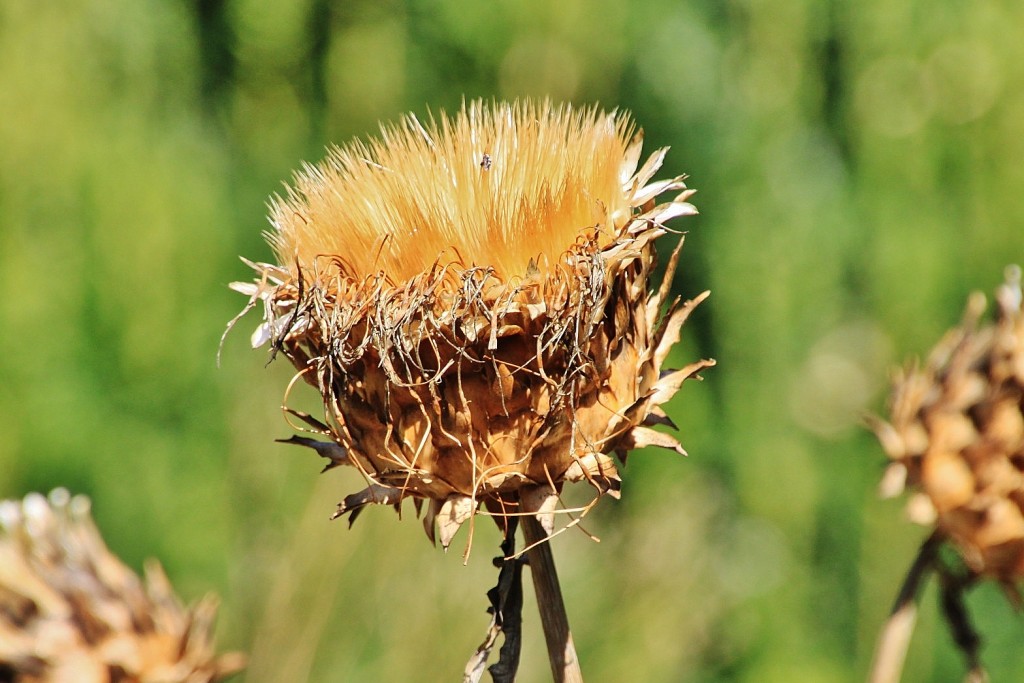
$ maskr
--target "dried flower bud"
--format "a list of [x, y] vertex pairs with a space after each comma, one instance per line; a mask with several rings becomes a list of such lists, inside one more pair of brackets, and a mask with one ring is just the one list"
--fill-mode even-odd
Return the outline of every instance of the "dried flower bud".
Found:
[[212, 634], [217, 602], [211, 595], [189, 610], [180, 604], [158, 562], [147, 564], [145, 583], [108, 551], [91, 518], [89, 500], [82, 496], [71, 498], [65, 489], [57, 489], [47, 497], [31, 493], [22, 501], [0, 501], [0, 679], [26, 683], [112, 683], [116, 681], [157, 681], [169, 683], [207, 683], [222, 679], [243, 668], [243, 658], [237, 654], [214, 656]]
[[962, 324], [948, 333], [932, 351], [923, 369], [912, 364], [896, 377], [890, 401], [889, 422], [877, 421], [874, 429], [891, 461], [885, 492], [892, 495], [901, 491], [900, 482], [923, 491], [927, 498], [915, 498], [915, 519], [934, 524], [955, 543], [970, 568], [978, 574], [990, 576], [1008, 584], [1024, 577], [1024, 369], [1024, 319], [1019, 268], [1010, 267], [1005, 282], [997, 291], [997, 318], [994, 324], [979, 323], [986, 304], [980, 292], [970, 298]]
[[[678, 249], [657, 292], [649, 291], [656, 241], [669, 218], [696, 213], [682, 177], [650, 182], [667, 152], [660, 149], [637, 171], [642, 139], [625, 116], [549, 105], [475, 103], [425, 126], [410, 114], [400, 125], [384, 129], [380, 139], [333, 150], [322, 164], [305, 167], [284, 199], [273, 202], [270, 238], [280, 265], [253, 263], [259, 281], [232, 285], [262, 307], [265, 319], [253, 338], [254, 346], [270, 341], [323, 396], [325, 421], [300, 416], [329, 443], [296, 437], [288, 441], [314, 447], [334, 465], [358, 467], [371, 485], [341, 502], [336, 515], [355, 514], [368, 503], [427, 502], [425, 530], [447, 547], [455, 530], [484, 504], [496, 517], [520, 511], [520, 493], [535, 486], [556, 494], [565, 481], [587, 480], [602, 494], [618, 495], [619, 475], [607, 454], [652, 445], [683, 452], [676, 439], [650, 427], [671, 422], [660, 409], [685, 381], [715, 362], [706, 359], [669, 372], [662, 366], [688, 315], [707, 293], [685, 303], [667, 302]], [[669, 190], [677, 194], [661, 205], [654, 198]]]

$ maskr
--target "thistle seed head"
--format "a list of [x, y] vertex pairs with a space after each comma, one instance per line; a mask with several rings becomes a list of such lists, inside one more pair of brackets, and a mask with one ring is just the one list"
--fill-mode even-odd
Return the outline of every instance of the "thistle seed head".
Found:
[[218, 601], [210, 595], [191, 608], [182, 606], [158, 562], [149, 562], [143, 581], [108, 550], [90, 516], [90, 502], [83, 496], [71, 497], [65, 489], [56, 489], [47, 497], [32, 493], [20, 501], [0, 501], [0, 679], [26, 683], [44, 682], [109, 683], [116, 681], [165, 681], [169, 683], [208, 683], [226, 678], [244, 667], [244, 658], [236, 653], [216, 656], [212, 636]]
[[315, 448], [330, 464], [355, 466], [367, 479], [367, 488], [344, 499], [336, 513], [356, 515], [368, 503], [398, 504], [410, 497], [424, 514], [426, 532], [447, 547], [453, 532], [483, 506], [500, 520], [508, 514], [549, 512], [565, 481], [588, 481], [599, 495], [618, 495], [619, 476], [610, 454], [650, 445], [684, 452], [674, 437], [650, 427], [671, 422], [660, 407], [690, 378], [715, 361], [699, 360], [672, 371], [663, 366], [686, 318], [707, 293], [684, 303], [668, 299], [679, 250], [672, 254], [662, 286], [652, 291], [655, 240], [667, 233], [667, 220], [696, 213], [682, 176], [652, 182], [667, 150], [657, 150], [639, 170], [641, 138], [626, 115], [530, 103], [484, 105], [478, 102], [423, 124], [411, 115], [373, 140], [332, 150], [321, 164], [304, 167], [285, 196], [272, 202], [270, 239], [279, 264], [250, 263], [259, 274], [256, 282], [233, 285], [263, 310], [264, 320], [252, 339], [255, 346], [270, 342], [323, 397], [324, 419], [299, 415], [318, 439], [297, 435], [288, 441]]
[[874, 420], [874, 430], [891, 461], [883, 481], [883, 495], [895, 495], [908, 488], [914, 492], [908, 508], [915, 522], [937, 526], [955, 545], [972, 571], [1010, 584], [1024, 576], [1024, 312], [1022, 308], [1020, 268], [1009, 267], [1005, 283], [996, 290], [996, 321], [982, 322], [986, 297], [977, 292], [970, 297], [962, 323], [951, 331], [933, 349], [924, 365], [911, 364], [895, 377], [890, 399], [888, 420]]

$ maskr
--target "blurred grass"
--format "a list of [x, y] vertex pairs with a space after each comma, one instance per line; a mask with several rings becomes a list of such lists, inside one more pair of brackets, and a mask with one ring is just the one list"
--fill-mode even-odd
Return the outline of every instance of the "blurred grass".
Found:
[[[684, 461], [654, 453], [631, 457], [621, 503], [603, 503], [586, 525], [603, 543], [572, 533], [555, 541], [573, 625], [589, 681], [856, 681], [864, 678], [879, 625], [923, 532], [903, 522], [900, 502], [874, 499], [883, 456], [857, 420], [865, 410], [881, 410], [887, 367], [926, 350], [957, 318], [969, 290], [991, 291], [1006, 264], [1024, 259], [1024, 50], [1018, 36], [1024, 9], [994, 0], [852, 4], [790, 0], [513, 3], [217, 0], [157, 3], [59, 1], [0, 5], [0, 342], [0, 492], [5, 498], [61, 485], [92, 495], [96, 516], [113, 549], [137, 568], [146, 556], [159, 556], [184, 596], [215, 589], [223, 596], [222, 643], [253, 653], [248, 681], [453, 680], [482, 635], [496, 532], [480, 524], [469, 567], [424, 543], [419, 522], [372, 510], [350, 531], [326, 518], [355, 481], [336, 471], [321, 478], [311, 455], [271, 442], [290, 433], [277, 408], [290, 371], [247, 349], [246, 322], [227, 340], [221, 369], [214, 365], [220, 331], [243, 303], [224, 284], [250, 276], [236, 255], [266, 259], [264, 202], [303, 160], [318, 160], [325, 145], [370, 133], [402, 112], [457, 107], [462, 98], [537, 95], [628, 108], [645, 128], [649, 148], [671, 144], [668, 172], [689, 172], [703, 216], [678, 227], [689, 231], [676, 290], [688, 297], [708, 287], [714, 294], [691, 323], [676, 360], [712, 355], [721, 363], [670, 406], [692, 457]], [[994, 590], [971, 595], [993, 680], [1011, 680], [1024, 663], [1023, 628]], [[925, 601], [905, 680], [953, 681], [962, 669], [931, 600]], [[536, 616], [529, 612], [522, 681], [548, 676]]]

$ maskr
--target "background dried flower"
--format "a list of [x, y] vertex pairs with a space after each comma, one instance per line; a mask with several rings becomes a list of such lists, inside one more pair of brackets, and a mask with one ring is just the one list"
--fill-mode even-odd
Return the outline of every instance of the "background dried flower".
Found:
[[[331, 438], [327, 443], [296, 436], [290, 441], [312, 447], [336, 465], [354, 465], [370, 485], [342, 501], [336, 514], [356, 513], [369, 502], [399, 505], [406, 496], [427, 504], [424, 521], [428, 535], [447, 547], [455, 531], [484, 504], [492, 514], [544, 510], [549, 529], [555, 501], [564, 481], [588, 481], [601, 494], [617, 495], [620, 475], [608, 454], [651, 445], [683, 452], [675, 438], [650, 427], [671, 422], [659, 407], [712, 360], [697, 361], [672, 372], [662, 367], [686, 317], [707, 293], [685, 303], [667, 300], [679, 250], [672, 255], [662, 287], [650, 292], [655, 242], [671, 218], [695, 213], [682, 177], [651, 182], [667, 151], [658, 149], [638, 171], [642, 138], [625, 115], [526, 102], [488, 106], [478, 102], [424, 125], [412, 116], [382, 131], [381, 139], [333, 150], [324, 163], [304, 168], [285, 198], [273, 202], [271, 240], [281, 265], [251, 264], [261, 276], [257, 283], [233, 285], [263, 307], [265, 320], [252, 339], [255, 346], [270, 341], [323, 396], [326, 420], [300, 415], [313, 431]], [[675, 191], [670, 200], [657, 205], [656, 196]]]
[[1024, 575], [1024, 318], [1019, 267], [1008, 267], [1006, 281], [996, 292], [997, 314], [995, 323], [980, 323], [986, 300], [980, 292], [971, 296], [961, 325], [949, 332], [932, 351], [923, 367], [910, 365], [896, 377], [891, 397], [888, 421], [876, 421], [875, 431], [891, 461], [882, 484], [883, 495], [895, 495], [909, 487], [914, 493], [907, 507], [913, 521], [934, 526], [954, 543], [972, 572], [999, 580], [1009, 588]]
[[242, 669], [244, 659], [240, 654], [215, 655], [212, 632], [218, 601], [210, 595], [189, 609], [181, 605], [158, 562], [147, 563], [144, 582], [108, 551], [91, 518], [89, 500], [82, 496], [71, 497], [65, 489], [57, 489], [47, 497], [32, 493], [20, 501], [0, 501], [0, 679], [24, 683], [112, 683], [116, 681], [158, 681], [162, 683], [207, 683], [220, 680]]

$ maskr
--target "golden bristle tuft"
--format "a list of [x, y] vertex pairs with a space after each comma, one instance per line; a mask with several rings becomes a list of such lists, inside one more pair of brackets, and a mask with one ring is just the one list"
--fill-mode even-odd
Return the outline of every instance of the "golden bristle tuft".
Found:
[[[676, 371], [662, 367], [683, 323], [707, 293], [683, 303], [668, 296], [682, 241], [669, 262], [661, 288], [651, 291], [655, 240], [666, 233], [666, 220], [696, 213], [682, 177], [651, 182], [667, 151], [658, 149], [639, 170], [641, 140], [626, 116], [549, 105], [474, 103], [425, 127], [411, 116], [375, 141], [335, 150], [322, 165], [305, 167], [286, 199], [274, 202], [272, 241], [281, 265], [253, 263], [258, 281], [231, 285], [251, 298], [246, 310], [261, 305], [265, 320], [253, 336], [254, 347], [270, 341], [323, 397], [324, 420], [290, 411], [327, 442], [296, 435], [287, 441], [313, 448], [331, 463], [356, 467], [370, 485], [340, 503], [337, 514], [356, 514], [370, 502], [396, 505], [411, 497], [424, 514], [426, 532], [447, 547], [459, 526], [483, 507], [501, 521], [505, 515], [544, 510], [546, 520], [565, 481], [588, 481], [600, 495], [618, 495], [619, 477], [611, 454], [651, 445], [684, 452], [674, 437], [651, 426], [673, 424], [660, 407], [713, 360], [696, 361]], [[674, 190], [675, 196], [658, 205], [655, 197]]]
[[[381, 270], [393, 283], [408, 280], [438, 261], [458, 263], [462, 267], [487, 266], [504, 279], [523, 276], [532, 262], [543, 268], [547, 259], [559, 256], [581, 231], [614, 224], [629, 214], [629, 198], [623, 188], [622, 166], [634, 129], [626, 116], [528, 102], [489, 108], [476, 101], [453, 119], [444, 114], [424, 126], [411, 114], [398, 124], [383, 128], [381, 139], [334, 148], [322, 163], [304, 168], [285, 198], [272, 202], [273, 244], [280, 263], [291, 267], [297, 262], [304, 268], [336, 266], [347, 276], [359, 281]], [[607, 233], [600, 238], [606, 245], [613, 236]]]

